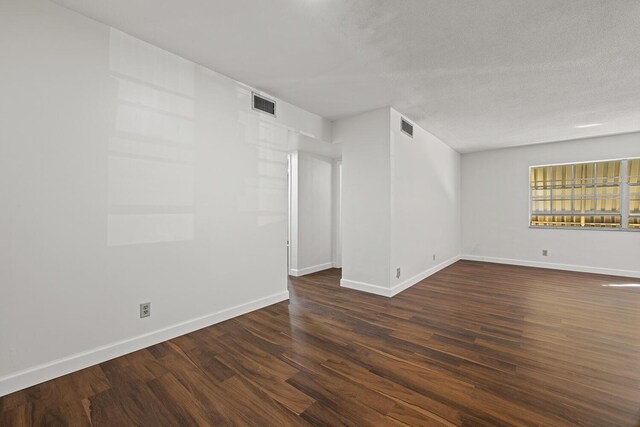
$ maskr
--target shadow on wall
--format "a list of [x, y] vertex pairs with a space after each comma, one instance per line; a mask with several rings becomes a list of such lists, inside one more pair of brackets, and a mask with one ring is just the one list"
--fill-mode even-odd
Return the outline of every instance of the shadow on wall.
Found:
[[[112, 28], [110, 34], [110, 72], [117, 85], [114, 125], [108, 148], [108, 191], [107, 246], [119, 246], [195, 240], [196, 231], [196, 159], [205, 156], [241, 156], [256, 162], [242, 162], [252, 170], [238, 170], [226, 177], [243, 190], [234, 196], [237, 213], [251, 213], [247, 217], [256, 217], [258, 227], [287, 220], [287, 156], [290, 131], [272, 118], [241, 107], [249, 102], [251, 89], [238, 87], [235, 101], [241, 106], [239, 115], [224, 124], [225, 128], [236, 125], [237, 132], [225, 136], [239, 139], [232, 152], [210, 151], [210, 147], [197, 146], [197, 142], [223, 145], [214, 123], [220, 124], [221, 117], [210, 106], [220, 104], [224, 109], [221, 115], [230, 110], [221, 99], [210, 104], [205, 99], [201, 114], [213, 115], [201, 128], [196, 128], [197, 94], [204, 91], [197, 89], [198, 65]], [[203, 194], [211, 194], [210, 189], [217, 191], [230, 183], [211, 182]]]
[[108, 153], [108, 193], [107, 246], [116, 246], [194, 240], [194, 98], [195, 64], [111, 28], [110, 37], [110, 73], [117, 83], [117, 99], [113, 133], [109, 140]]
[[[287, 176], [288, 164], [289, 130], [282, 126], [265, 118], [260, 113], [241, 113], [241, 122], [247, 124], [254, 120], [258, 122], [255, 126], [244, 126], [245, 134], [243, 140], [248, 143], [249, 155], [257, 157], [258, 173], [245, 179], [243, 186], [245, 193], [238, 196], [238, 212], [246, 212], [257, 213], [257, 225], [261, 227], [267, 225], [279, 222], [287, 222], [288, 186]], [[243, 99], [247, 99], [247, 93], [243, 90], [239, 90], [238, 96]], [[251, 132], [257, 128], [257, 134]]]

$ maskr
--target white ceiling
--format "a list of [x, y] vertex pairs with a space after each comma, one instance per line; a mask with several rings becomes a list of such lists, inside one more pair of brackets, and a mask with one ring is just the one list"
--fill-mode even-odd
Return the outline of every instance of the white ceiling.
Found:
[[[54, 0], [60, 4], [332, 120], [390, 104], [455, 149], [464, 152], [640, 130], [640, 0], [223, 0]], [[597, 122], [603, 125], [579, 129], [574, 127]]]

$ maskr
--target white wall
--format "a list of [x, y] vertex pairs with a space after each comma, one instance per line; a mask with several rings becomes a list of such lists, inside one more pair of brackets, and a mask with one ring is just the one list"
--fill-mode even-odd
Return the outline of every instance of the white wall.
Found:
[[[414, 125], [413, 139], [400, 130], [401, 114], [391, 108], [391, 264], [390, 279], [391, 287], [397, 292], [416, 283], [433, 272], [457, 260], [461, 250], [460, 213], [460, 155], [433, 135], [418, 126]], [[396, 270], [401, 267], [401, 276], [397, 279]]]
[[342, 160], [341, 158], [334, 161], [333, 166], [333, 263], [335, 268], [342, 268]]
[[[414, 125], [414, 138], [410, 138], [400, 131], [400, 113], [389, 107], [335, 122], [333, 132], [335, 141], [342, 144], [344, 169], [343, 184], [343, 286], [388, 296], [394, 295], [457, 260], [461, 246], [460, 221], [460, 155], [435, 137], [419, 127]], [[401, 277], [395, 277], [398, 266], [401, 270]]]
[[[462, 155], [462, 212], [463, 252], [466, 258], [473, 259], [624, 275], [640, 277], [640, 234], [626, 231], [532, 229], [528, 227], [529, 191], [529, 166], [543, 164], [588, 161], [632, 157], [640, 157], [640, 134], [621, 135], [466, 154]], [[542, 256], [543, 248], [549, 251], [547, 258]]]
[[302, 152], [298, 152], [293, 155], [292, 170], [292, 183], [295, 183], [292, 189], [292, 228], [293, 232], [291, 237], [292, 251], [290, 270], [290, 275], [301, 276], [333, 267], [333, 240], [334, 234], [333, 225], [333, 160], [319, 155]]
[[389, 144], [390, 108], [383, 108], [355, 116], [335, 121], [333, 128], [334, 143], [341, 144], [343, 169], [342, 196], [342, 284], [349, 283], [354, 287], [362, 284], [375, 288], [389, 288], [390, 238], [390, 149]]
[[[277, 120], [250, 110], [250, 89], [216, 73], [44, 0], [10, 0], [0, 2], [0, 121], [0, 395], [163, 340], [288, 297], [286, 275], [287, 202], [286, 159], [291, 132], [300, 132], [330, 141], [328, 121], [280, 101]], [[151, 318], [138, 319], [138, 303], [152, 302]]]

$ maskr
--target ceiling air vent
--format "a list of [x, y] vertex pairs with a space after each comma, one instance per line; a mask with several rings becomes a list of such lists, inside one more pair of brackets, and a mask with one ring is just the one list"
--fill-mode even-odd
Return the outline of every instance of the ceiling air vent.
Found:
[[269, 114], [275, 117], [275, 110], [276, 106], [275, 102], [271, 100], [252, 92], [252, 109], [260, 111]]
[[407, 121], [403, 118], [401, 120], [401, 130], [406, 134], [411, 137], [413, 137], [413, 125]]

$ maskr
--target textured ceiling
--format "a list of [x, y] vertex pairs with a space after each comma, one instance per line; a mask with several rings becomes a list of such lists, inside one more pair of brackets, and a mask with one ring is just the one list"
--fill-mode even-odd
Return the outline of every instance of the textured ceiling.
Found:
[[[640, 1], [630, 0], [224, 0], [54, 0], [67, 7], [332, 120], [390, 104], [455, 149], [464, 152], [640, 130]], [[583, 128], [574, 127], [593, 123], [602, 125]]]

